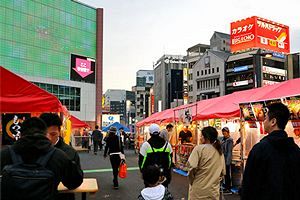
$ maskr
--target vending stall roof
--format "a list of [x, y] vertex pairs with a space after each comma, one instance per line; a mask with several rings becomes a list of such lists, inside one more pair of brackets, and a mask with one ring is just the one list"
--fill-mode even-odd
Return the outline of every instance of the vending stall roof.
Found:
[[40, 112], [68, 112], [63, 106], [56, 96], [53, 95], [33, 84], [17, 75], [13, 73], [1, 66], [0, 67], [0, 82], [1, 80], [0, 87], [0, 113], [17, 113]]
[[72, 126], [72, 128], [85, 128], [90, 126], [88, 124], [84, 122], [72, 115], [71, 115], [70, 119]]
[[[245, 102], [254, 102], [258, 101], [276, 99], [280, 98], [300, 95], [300, 78], [297, 78], [280, 83], [268, 86], [247, 90], [237, 92], [227, 95], [211, 99], [204, 100], [196, 102], [197, 106], [196, 112], [193, 112], [193, 120], [201, 120], [217, 118], [222, 118], [239, 117], [240, 115], [239, 104]], [[173, 115], [169, 114], [177, 110], [184, 109], [192, 105], [189, 104], [172, 109], [165, 110], [159, 113], [156, 113], [140, 122], [136, 125], [139, 127], [150, 122], [159, 122], [162, 120], [166, 119], [168, 115]]]

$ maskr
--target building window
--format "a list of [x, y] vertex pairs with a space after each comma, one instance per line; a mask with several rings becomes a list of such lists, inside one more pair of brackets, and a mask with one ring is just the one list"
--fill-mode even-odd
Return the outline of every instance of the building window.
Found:
[[199, 76], [199, 71], [197, 71], [197, 76]]
[[216, 83], [218, 87], [219, 85], [219, 79], [216, 79]]
[[211, 72], [210, 68], [209, 70], [208, 68], [208, 74], [212, 73]]
[[46, 90], [50, 93], [56, 96], [61, 102], [64, 106], [66, 106], [69, 111], [80, 111], [80, 88], [77, 88], [68, 86], [49, 84], [44, 83], [32, 82], [36, 85], [41, 88]]
[[200, 89], [200, 81], [197, 81], [197, 89]]
[[214, 68], [212, 68], [212, 73], [214, 73]]
[[205, 75], [207, 75], [207, 70], [205, 70]]
[[217, 73], [219, 73], [219, 67], [217, 67]]
[[203, 70], [201, 70], [201, 74], [203, 77]]

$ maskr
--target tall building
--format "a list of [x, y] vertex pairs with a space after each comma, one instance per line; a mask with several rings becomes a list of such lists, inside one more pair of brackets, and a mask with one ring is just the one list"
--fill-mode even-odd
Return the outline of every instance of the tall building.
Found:
[[76, 116], [82, 120], [100, 124], [101, 117], [102, 81], [103, 31], [103, 9], [99, 8], [95, 8], [72, 0], [53, 0], [49, 1], [39, 0], [12, 0], [8, 1], [1, 1], [0, 8], [0, 65], [23, 77], [57, 96], [63, 104], [67, 107], [71, 114]]
[[136, 100], [135, 98], [136, 104], [136, 120], [139, 121], [151, 115], [152, 114], [151, 107], [151, 97], [150, 90], [152, 87], [154, 83], [154, 74], [153, 70], [138, 70], [136, 74], [136, 81], [135, 92]]
[[179, 55], [164, 55], [154, 64], [154, 79], [155, 79], [153, 88], [154, 92], [155, 112], [171, 108], [171, 103], [176, 101], [175, 105], [177, 106], [183, 103], [179, 103], [183, 101], [183, 68], [187, 68], [187, 64], [185, 56]]
[[187, 49], [187, 55], [186, 60], [187, 58], [188, 72], [188, 103], [192, 103], [193, 101], [193, 67], [198, 60], [203, 56], [206, 50], [210, 48], [210, 46], [205, 44], [197, 44]]
[[211, 50], [207, 50], [204, 54], [193, 67], [193, 83], [194, 87], [193, 94], [193, 102], [200, 100], [212, 98], [222, 96], [225, 94], [225, 90], [224, 73], [225, 63], [230, 54], [229, 52]]
[[264, 50], [260, 49], [256, 49], [250, 51], [231, 55], [228, 59], [226, 64], [225, 79], [226, 84], [225, 89], [226, 94], [228, 94], [238, 91], [270, 85], [287, 80], [287, 75], [286, 56], [282, 54], [271, 51]]
[[109, 89], [104, 93], [105, 99], [105, 103], [106, 107], [109, 107], [110, 113], [113, 114], [120, 114], [120, 119], [122, 123], [127, 124], [131, 123], [133, 122], [129, 122], [130, 117], [132, 120], [135, 116], [135, 108], [134, 110], [135, 104], [135, 93], [131, 91], [122, 90], [116, 89]]

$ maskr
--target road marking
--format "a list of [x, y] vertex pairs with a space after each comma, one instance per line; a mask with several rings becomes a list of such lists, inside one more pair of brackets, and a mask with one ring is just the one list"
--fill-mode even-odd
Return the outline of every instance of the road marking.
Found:
[[[108, 172], [112, 172], [112, 168], [107, 168], [105, 169], [97, 169], [87, 170], [83, 170], [84, 173], [97, 173]], [[129, 167], [128, 166], [127, 171], [132, 171], [139, 170], [139, 167]]]

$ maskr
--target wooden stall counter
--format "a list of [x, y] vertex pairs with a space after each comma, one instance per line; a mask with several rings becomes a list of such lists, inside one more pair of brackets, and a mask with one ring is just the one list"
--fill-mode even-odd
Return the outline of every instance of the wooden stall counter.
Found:
[[62, 193], [82, 193], [82, 200], [86, 200], [86, 193], [96, 193], [98, 191], [98, 187], [97, 180], [94, 178], [84, 178], [82, 183], [78, 188], [71, 190], [67, 189], [61, 182], [58, 187], [58, 191]]

